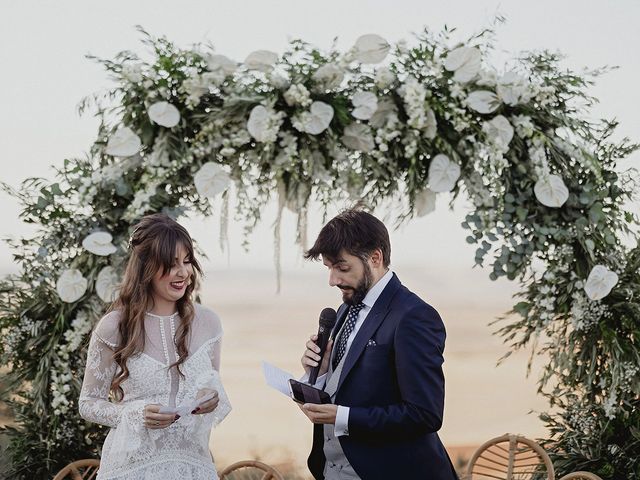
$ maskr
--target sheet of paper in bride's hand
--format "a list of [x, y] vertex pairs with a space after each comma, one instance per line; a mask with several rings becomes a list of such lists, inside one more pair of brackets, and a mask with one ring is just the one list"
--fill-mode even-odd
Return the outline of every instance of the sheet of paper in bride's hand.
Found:
[[180, 405], [173, 407], [165, 406], [161, 407], [158, 413], [163, 414], [177, 414], [181, 416], [185, 416], [189, 414], [198, 407], [215, 396], [215, 391], [188, 403]]
[[291, 398], [291, 390], [289, 382], [290, 379], [294, 379], [293, 375], [286, 372], [273, 365], [263, 361], [262, 364], [263, 373], [267, 384], [271, 387], [287, 396], [287, 397]]

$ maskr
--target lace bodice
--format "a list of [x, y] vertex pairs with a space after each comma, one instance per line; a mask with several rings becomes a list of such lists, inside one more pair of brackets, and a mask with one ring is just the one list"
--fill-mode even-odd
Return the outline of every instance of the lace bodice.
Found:
[[[119, 343], [118, 325], [121, 315], [115, 310], [101, 319], [91, 336], [84, 379], [79, 402], [80, 413], [85, 419], [112, 427], [103, 447], [99, 479], [153, 478], [153, 471], [162, 472], [162, 478], [199, 479], [216, 477], [208, 446], [210, 430], [230, 412], [230, 405], [219, 376], [222, 329], [218, 316], [207, 308], [197, 305], [188, 340], [188, 357], [180, 366], [184, 379], [179, 374], [176, 367], [168, 368], [178, 358], [174, 338], [181, 320], [177, 314], [164, 317], [148, 314], [145, 319], [145, 342], [143, 352], [128, 359], [129, 377], [121, 384], [124, 394], [122, 401], [114, 402], [109, 399], [110, 384], [118, 369], [113, 357], [114, 350]], [[202, 415], [186, 415], [165, 429], [154, 430], [143, 427], [143, 408], [150, 403], [173, 407], [193, 401], [201, 388], [212, 388], [219, 392], [220, 403], [213, 413]], [[168, 471], [176, 471], [176, 476], [168, 476]]]

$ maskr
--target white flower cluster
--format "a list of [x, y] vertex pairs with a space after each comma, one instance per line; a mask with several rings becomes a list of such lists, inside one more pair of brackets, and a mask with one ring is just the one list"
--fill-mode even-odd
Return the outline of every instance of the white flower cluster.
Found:
[[531, 94], [535, 102], [542, 108], [547, 108], [556, 105], [558, 101], [555, 87], [547, 85], [531, 85]]
[[51, 380], [50, 387], [53, 397], [51, 405], [54, 415], [58, 416], [66, 414], [71, 406], [71, 402], [68, 395], [71, 391], [71, 383], [73, 379], [69, 362], [71, 358], [78, 350], [80, 346], [93, 326], [86, 312], [80, 311], [70, 325], [70, 329], [65, 332], [64, 337], [64, 342], [59, 345], [57, 349], [57, 354], [54, 360], [54, 368], [51, 373]]
[[386, 153], [389, 149], [389, 144], [402, 135], [395, 105], [392, 101], [383, 101], [378, 104], [378, 109], [370, 121], [370, 124], [375, 127], [378, 127], [375, 133], [375, 142], [378, 148], [371, 154], [382, 163], [386, 162]]
[[225, 78], [224, 72], [218, 71], [214, 72], [205, 72], [200, 74], [195, 72], [183, 81], [180, 91], [187, 95], [185, 104], [190, 108], [195, 108], [200, 102], [201, 97], [211, 91], [211, 89], [219, 87], [223, 82]]
[[583, 282], [577, 281], [572, 294], [572, 298], [570, 314], [572, 326], [578, 331], [588, 331], [596, 325], [607, 312], [607, 307], [599, 301], [592, 301], [588, 299], [583, 288]]
[[450, 121], [453, 127], [456, 132], [460, 133], [468, 129], [472, 125], [473, 119], [469, 112], [465, 109], [452, 102], [448, 104], [447, 109], [444, 113], [445, 120]]
[[83, 177], [79, 179], [80, 183], [77, 189], [79, 197], [82, 203], [90, 204], [93, 200], [97, 192], [97, 187], [92, 180], [91, 177]]
[[143, 81], [143, 65], [139, 63], [134, 64], [127, 64], [123, 66], [122, 71], [122, 77], [126, 80], [132, 83], [139, 83]]
[[593, 411], [594, 407], [592, 404], [587, 406], [583, 405], [578, 402], [568, 402], [565, 417], [569, 425], [586, 436], [585, 440], [586, 440], [593, 435], [599, 434], [598, 429], [597, 416]]
[[279, 112], [272, 108], [261, 105], [256, 105], [251, 112], [246, 127], [248, 131], [255, 140], [259, 142], [268, 144], [276, 142], [278, 133], [286, 115], [284, 112]]
[[437, 126], [435, 115], [431, 109], [426, 106], [427, 91], [423, 85], [414, 77], [408, 77], [399, 91], [403, 99], [408, 117], [407, 124], [414, 129], [424, 131], [424, 137], [431, 139], [435, 138]]
[[20, 344], [29, 338], [31, 338], [38, 334], [40, 328], [44, 322], [40, 320], [35, 321], [27, 317], [21, 317], [19, 325], [18, 325], [8, 329], [3, 332], [3, 348], [5, 355], [10, 356], [17, 352], [20, 347]]
[[549, 177], [550, 171], [547, 154], [543, 139], [539, 136], [534, 136], [531, 140], [527, 142], [529, 157], [534, 167], [534, 171], [537, 178], [544, 178]]
[[623, 362], [620, 366], [620, 370], [622, 371], [621, 382], [621, 389], [626, 393], [633, 394], [637, 387], [637, 383], [639, 380], [640, 366], [631, 362]]
[[249, 133], [246, 129], [239, 129], [233, 131], [229, 136], [225, 136], [222, 140], [222, 147], [220, 150], [220, 154], [224, 157], [230, 157], [236, 154], [237, 148], [247, 144], [251, 141], [251, 137]]
[[141, 157], [137, 156], [117, 158], [112, 162], [97, 168], [92, 172], [90, 176], [83, 177], [79, 179], [80, 183], [77, 188], [78, 195], [81, 203], [86, 204], [91, 204], [100, 186], [104, 186], [115, 185], [122, 177], [123, 173], [128, 171], [138, 166], [141, 161]]
[[72, 373], [68, 370], [64, 373], [60, 373], [65, 364], [56, 362], [55, 367], [59, 370], [51, 372], [51, 380], [50, 387], [52, 394], [51, 408], [53, 409], [53, 414], [57, 416], [64, 415], [68, 412], [71, 406], [68, 395], [71, 390], [71, 386], [70, 384], [73, 378]]
[[292, 84], [289, 88], [283, 95], [285, 102], [290, 106], [294, 106], [298, 105], [304, 107], [311, 105], [312, 101], [310, 95], [310, 93], [304, 85], [300, 84]]
[[599, 169], [597, 165], [594, 165], [595, 161], [589, 161], [583, 149], [584, 148], [578, 141], [577, 145], [557, 136], [552, 139], [555, 146], [568, 156], [586, 168], [590, 169], [598, 174], [599, 174]]
[[293, 135], [287, 132], [280, 132], [278, 135], [279, 138], [278, 145], [280, 149], [275, 159], [276, 166], [284, 166], [292, 164], [298, 158], [298, 147], [297, 138]]
[[156, 195], [159, 182], [155, 181], [147, 184], [144, 189], [136, 191], [134, 198], [123, 214], [123, 219], [130, 222], [140, 218], [150, 209], [150, 199], [155, 195]]
[[511, 117], [511, 122], [513, 125], [518, 136], [523, 139], [527, 139], [532, 137], [535, 131], [535, 128], [530, 116], [524, 115], [515, 115]]
[[482, 171], [492, 194], [500, 194], [502, 187], [502, 173], [504, 169], [508, 167], [509, 163], [504, 154], [504, 150], [499, 142], [490, 141], [486, 142], [477, 141], [474, 145], [474, 159], [476, 160], [477, 168]]
[[[473, 203], [477, 207], [491, 207], [493, 204], [493, 196], [490, 189], [485, 183], [485, 177], [478, 172], [475, 168], [471, 174], [464, 178], [464, 182], [468, 193]], [[493, 224], [493, 218], [491, 219], [484, 219], [489, 229]], [[498, 214], [494, 209], [488, 210], [484, 209], [483, 211], [493, 214]]]
[[615, 419], [619, 407], [619, 403], [616, 389], [612, 389], [609, 395], [605, 401], [602, 406], [606, 417], [611, 420]]
[[555, 284], [549, 281], [538, 290], [538, 296], [536, 300], [536, 306], [539, 318], [543, 326], [547, 326], [554, 319], [557, 299], [557, 288]]

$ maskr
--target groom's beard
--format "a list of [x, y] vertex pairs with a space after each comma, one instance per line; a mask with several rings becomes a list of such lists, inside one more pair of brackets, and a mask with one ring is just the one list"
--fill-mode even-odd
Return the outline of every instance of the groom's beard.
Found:
[[[356, 305], [362, 302], [372, 285], [373, 281], [373, 276], [369, 265], [363, 261], [364, 271], [363, 277], [355, 288], [343, 286], [339, 286], [343, 291], [343, 302], [349, 305]], [[351, 296], [347, 294], [351, 292]]]

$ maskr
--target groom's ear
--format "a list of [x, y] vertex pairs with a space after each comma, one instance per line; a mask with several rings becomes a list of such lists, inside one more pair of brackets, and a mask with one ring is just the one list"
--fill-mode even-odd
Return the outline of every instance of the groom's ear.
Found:
[[371, 261], [373, 266], [377, 268], [381, 266], [382, 266], [383, 260], [383, 255], [381, 249], [376, 249], [371, 253], [369, 257]]

